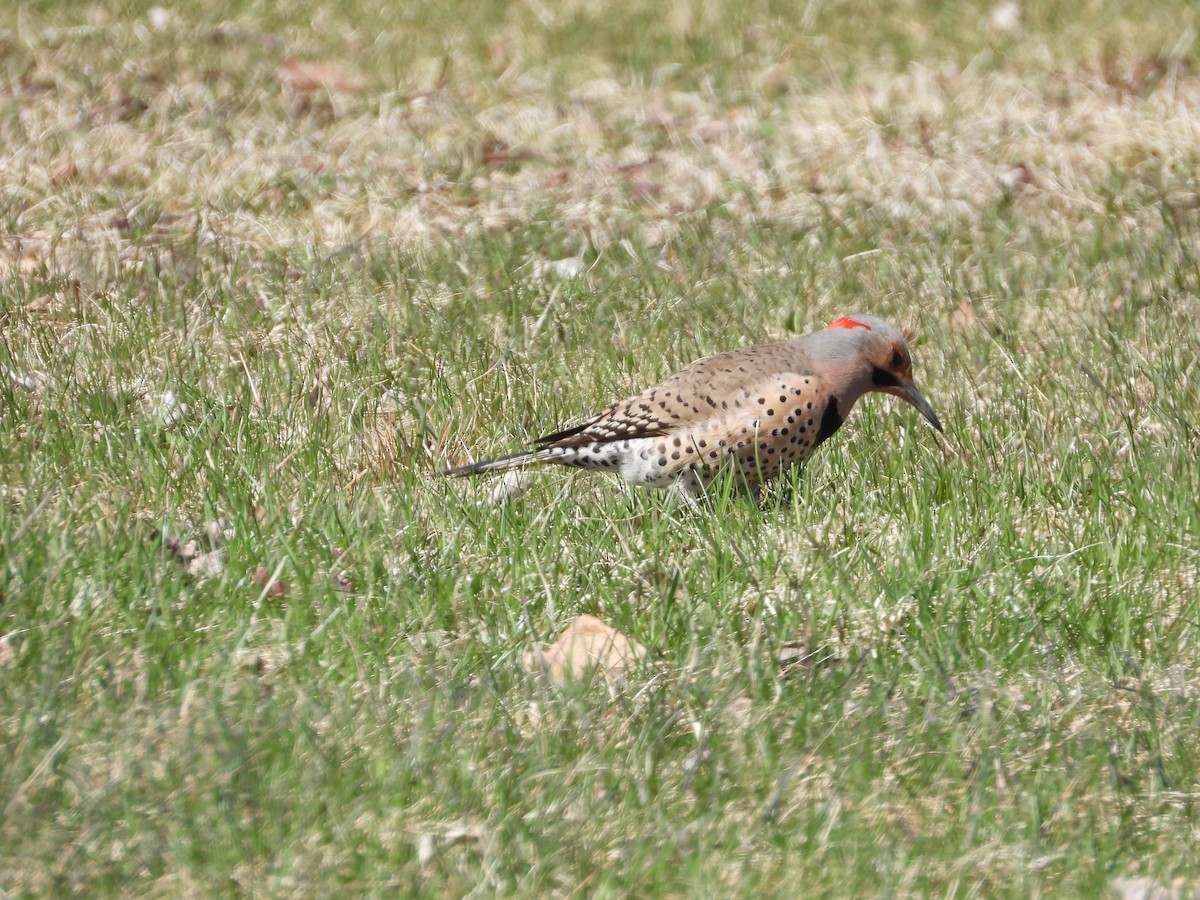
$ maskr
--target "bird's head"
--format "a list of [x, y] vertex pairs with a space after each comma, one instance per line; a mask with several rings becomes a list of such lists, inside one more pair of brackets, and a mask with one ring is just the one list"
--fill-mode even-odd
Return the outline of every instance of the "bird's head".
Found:
[[839, 341], [852, 345], [865, 391], [883, 392], [899, 397], [911, 404], [940, 432], [943, 428], [932, 407], [914, 383], [911, 356], [904, 338], [888, 324], [874, 316], [866, 315], [842, 316], [829, 324], [826, 332], [845, 328], [847, 335], [837, 337]]

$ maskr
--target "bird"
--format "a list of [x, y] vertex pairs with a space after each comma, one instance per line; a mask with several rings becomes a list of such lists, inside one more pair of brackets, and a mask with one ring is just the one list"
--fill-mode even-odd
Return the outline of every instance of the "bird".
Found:
[[840, 316], [821, 330], [792, 339], [743, 347], [698, 360], [656, 385], [613, 404], [579, 424], [538, 438], [530, 449], [450, 468], [437, 475], [463, 477], [549, 464], [617, 473], [632, 485], [673, 489], [689, 498], [704, 495], [722, 471], [732, 469], [743, 486], [757, 496], [762, 485], [808, 457], [840, 428], [858, 400], [869, 392], [892, 394], [910, 403], [940, 433], [943, 427], [929, 402], [914, 383], [911, 355], [902, 334], [876, 316], [857, 314]]

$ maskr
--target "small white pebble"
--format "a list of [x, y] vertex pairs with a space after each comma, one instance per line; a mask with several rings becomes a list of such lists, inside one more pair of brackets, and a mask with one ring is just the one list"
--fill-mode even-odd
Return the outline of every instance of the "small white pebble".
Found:
[[166, 30], [174, 23], [175, 17], [172, 11], [161, 6], [153, 6], [147, 12], [147, 20], [152, 30], [161, 32]]

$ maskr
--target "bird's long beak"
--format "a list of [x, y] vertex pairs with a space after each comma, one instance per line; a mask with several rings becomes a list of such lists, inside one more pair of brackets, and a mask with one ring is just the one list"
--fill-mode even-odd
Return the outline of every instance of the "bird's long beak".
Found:
[[912, 381], [901, 380], [899, 385], [894, 389], [896, 394], [911, 404], [940, 432], [944, 432], [943, 427], [929, 402], [919, 390]]

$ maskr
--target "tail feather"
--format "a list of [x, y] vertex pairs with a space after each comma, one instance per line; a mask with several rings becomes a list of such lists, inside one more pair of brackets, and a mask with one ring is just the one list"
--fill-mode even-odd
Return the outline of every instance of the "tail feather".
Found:
[[437, 473], [438, 476], [466, 477], [501, 471], [524, 468], [533, 465], [552, 464], [583, 468], [614, 471], [620, 469], [625, 455], [629, 453], [632, 441], [625, 439], [579, 446], [542, 446], [451, 468]]
[[448, 469], [437, 473], [438, 476], [464, 477], [505, 470], [523, 468], [540, 460], [536, 450], [524, 450], [490, 459], [466, 464]]
[[439, 472], [438, 476], [464, 477], [523, 468], [533, 465], [552, 464], [594, 469], [614, 469], [620, 466], [622, 453], [628, 450], [629, 440], [608, 443], [602, 450], [596, 446], [582, 447], [543, 446], [463, 465]]

